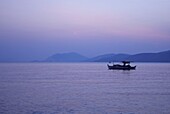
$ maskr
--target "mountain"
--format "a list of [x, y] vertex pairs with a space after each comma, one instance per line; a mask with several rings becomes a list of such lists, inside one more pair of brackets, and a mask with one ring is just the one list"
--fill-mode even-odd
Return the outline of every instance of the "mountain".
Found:
[[167, 51], [156, 53], [142, 53], [129, 56], [127, 59], [128, 60], [136, 62], [170, 62], [170, 50], [168, 51]]
[[106, 55], [101, 55], [91, 58], [90, 58], [84, 61], [89, 62], [98, 62], [103, 60], [104, 61], [108, 61], [112, 58], [114, 58], [112, 57], [116, 54], [104, 54]]
[[170, 62], [170, 49], [169, 51], [165, 51], [157, 53], [141, 53], [133, 55], [123, 54], [108, 54], [100, 56], [95, 57], [91, 59], [89, 59], [89, 62], [108, 62], [113, 61], [115, 62], [127, 60], [127, 61], [142, 62]]
[[66, 53], [56, 54], [51, 56], [44, 60], [44, 62], [113, 62], [111, 61], [116, 62], [118, 62], [126, 60], [130, 61], [139, 62], [170, 62], [170, 49], [169, 51], [165, 51], [156, 53], [141, 53], [132, 55], [126, 54], [106, 54], [98, 56], [92, 58], [88, 58], [77, 53], [71, 52], [73, 53]]
[[103, 62], [116, 61], [114, 62], [122, 61], [129, 57], [131, 55], [125, 54], [105, 54], [107, 55], [102, 55], [86, 60], [89, 62]]
[[44, 62], [81, 62], [87, 60], [88, 58], [77, 53], [72, 52], [70, 53], [61, 53], [55, 54], [51, 56], [44, 60]]

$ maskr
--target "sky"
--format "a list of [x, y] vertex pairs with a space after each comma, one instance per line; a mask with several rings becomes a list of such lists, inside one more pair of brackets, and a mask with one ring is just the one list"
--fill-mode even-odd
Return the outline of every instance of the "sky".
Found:
[[144, 52], [156, 52], [168, 50], [170, 49], [170, 0], [0, 0], [0, 61], [21, 61], [40, 60], [56, 53], [76, 52], [88, 57], [93, 57], [97, 55], [109, 53], [125, 53], [132, 54]]

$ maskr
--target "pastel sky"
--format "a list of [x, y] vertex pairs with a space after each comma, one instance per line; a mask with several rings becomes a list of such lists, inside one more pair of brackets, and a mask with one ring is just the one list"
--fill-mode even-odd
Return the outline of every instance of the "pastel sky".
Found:
[[170, 0], [0, 0], [0, 61], [17, 61], [41, 59], [45, 58], [54, 53], [75, 52], [91, 57], [101, 54], [110, 53], [127, 53], [131, 54], [143, 52], [156, 52], [170, 49]]

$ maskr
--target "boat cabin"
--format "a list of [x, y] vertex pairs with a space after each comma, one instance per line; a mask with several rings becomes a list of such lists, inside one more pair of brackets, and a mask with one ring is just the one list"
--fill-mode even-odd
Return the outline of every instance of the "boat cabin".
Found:
[[124, 67], [125, 66], [130, 65], [130, 61], [122, 61]]
[[122, 61], [123, 65], [118, 64], [114, 64], [110, 66], [111, 65], [107, 65], [109, 70], [113, 69], [122, 70], [135, 70], [136, 66], [132, 66], [130, 65], [130, 61]]

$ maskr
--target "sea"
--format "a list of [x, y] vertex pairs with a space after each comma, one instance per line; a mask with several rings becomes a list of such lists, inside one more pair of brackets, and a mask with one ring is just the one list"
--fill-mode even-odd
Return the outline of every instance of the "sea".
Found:
[[0, 63], [0, 114], [170, 114], [170, 63], [132, 63], [137, 66], [136, 70], [125, 71], [119, 70], [108, 70], [107, 63]]

